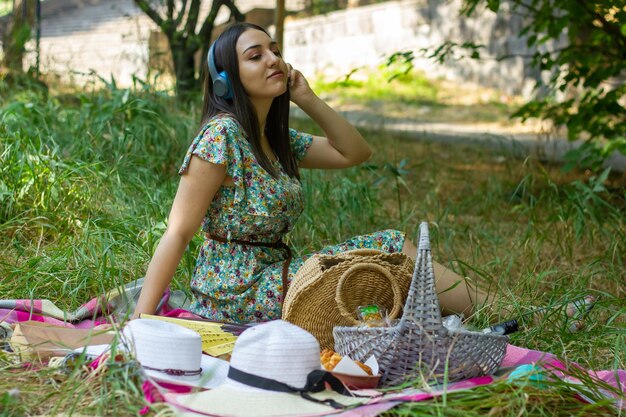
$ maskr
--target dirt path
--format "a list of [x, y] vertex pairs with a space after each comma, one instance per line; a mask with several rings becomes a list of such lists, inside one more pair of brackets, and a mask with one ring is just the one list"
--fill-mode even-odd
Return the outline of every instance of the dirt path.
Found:
[[[438, 141], [446, 143], [469, 143], [501, 149], [510, 152], [519, 157], [535, 156], [544, 161], [553, 162], [562, 162], [566, 152], [581, 145], [582, 141], [574, 142], [568, 141], [562, 133], [552, 131], [539, 123], [531, 123], [523, 124], [505, 120], [490, 122], [474, 122], [458, 119], [450, 122], [440, 121], [427, 121], [433, 118], [417, 115], [413, 117], [402, 116], [377, 109], [342, 105], [335, 105], [343, 116], [358, 127], [402, 133], [417, 140], [425, 140]], [[621, 173], [626, 172], [626, 156], [615, 152], [604, 164]], [[294, 106], [292, 110], [292, 115], [299, 118], [306, 118], [302, 111]]]

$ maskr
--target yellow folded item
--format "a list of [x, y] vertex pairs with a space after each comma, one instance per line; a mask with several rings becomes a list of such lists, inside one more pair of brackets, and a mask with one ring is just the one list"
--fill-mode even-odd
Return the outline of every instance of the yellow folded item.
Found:
[[233, 350], [237, 336], [229, 332], [222, 329], [225, 324], [201, 320], [196, 320], [159, 316], [155, 315], [141, 314], [139, 318], [160, 320], [177, 324], [195, 331], [200, 334], [202, 341], [202, 350], [207, 354], [216, 357], [220, 357], [224, 355], [229, 355]]
[[107, 328], [78, 329], [69, 327], [58, 326], [34, 321], [27, 321], [16, 324], [14, 331], [9, 343], [14, 352], [17, 353], [22, 361], [28, 361], [37, 359], [44, 360], [54, 356], [63, 356], [75, 349], [89, 345], [104, 344], [110, 344], [115, 336], [115, 332]]

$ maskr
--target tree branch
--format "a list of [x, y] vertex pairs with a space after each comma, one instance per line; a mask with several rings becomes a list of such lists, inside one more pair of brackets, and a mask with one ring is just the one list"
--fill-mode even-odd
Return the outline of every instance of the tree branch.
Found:
[[134, 2], [145, 14], [165, 32], [166, 26], [165, 22], [161, 16], [148, 4], [147, 0], [134, 0]]
[[201, 42], [206, 45], [210, 42], [210, 37], [213, 30], [216, 17], [221, 6], [227, 6], [231, 12], [231, 17], [234, 17], [236, 22], [245, 21], [245, 15], [238, 9], [233, 0], [214, 0], [211, 9], [204, 22], [200, 30], [198, 35]]
[[522, 0], [517, 0], [513, 2], [516, 6], [520, 6], [531, 12], [535, 15], [540, 14], [540, 10], [536, 8], [531, 6], [532, 5], [527, 4], [527, 2]]
[[227, 6], [230, 9], [232, 18], [234, 16], [236, 22], [241, 22], [245, 20], [245, 15], [241, 13], [239, 9], [235, 6], [234, 0], [224, 0], [223, 4]]
[[167, 20], [171, 22], [173, 19], [174, 4], [174, 0], [167, 0]]
[[202, 44], [207, 45], [210, 41], [210, 37], [214, 27], [214, 23], [220, 8], [224, 4], [224, 0], [214, 0], [211, 5], [211, 9], [204, 22], [198, 34], [199, 39]]
[[[589, 54], [593, 53], [598, 54], [598, 50], [596, 46], [592, 45], [570, 45], [559, 48], [554, 48], [540, 53], [543, 54], [548, 54], [551, 56], [563, 54], [565, 52], [580, 54]], [[496, 57], [497, 62], [498, 61], [519, 57], [525, 59], [531, 59], [536, 57], [536, 53], [527, 54], [521, 53], [517, 54], [513, 53], [511, 54], [501, 55]], [[613, 57], [616, 59], [620, 59], [619, 55], [611, 51], [603, 50], [602, 53], [605, 57]]]
[[192, 0], [190, 5], [186, 23], [183, 32], [189, 39], [195, 35], [195, 31], [197, 24], [199, 16], [200, 6], [200, 0]]
[[186, 12], [187, 6], [187, 0], [182, 0], [181, 8], [179, 13], [174, 21], [174, 27], [178, 28], [179, 27]]

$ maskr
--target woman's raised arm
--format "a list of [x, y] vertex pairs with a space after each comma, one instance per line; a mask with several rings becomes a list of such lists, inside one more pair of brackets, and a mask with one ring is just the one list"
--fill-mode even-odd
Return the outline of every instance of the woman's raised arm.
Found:
[[304, 168], [324, 168], [328, 169], [345, 168], [357, 165], [367, 160], [371, 156], [372, 150], [356, 128], [329, 106], [312, 91], [307, 81], [299, 71], [291, 69], [289, 86], [291, 100], [319, 125], [327, 137], [314, 136], [312, 144], [305, 157], [299, 165]]

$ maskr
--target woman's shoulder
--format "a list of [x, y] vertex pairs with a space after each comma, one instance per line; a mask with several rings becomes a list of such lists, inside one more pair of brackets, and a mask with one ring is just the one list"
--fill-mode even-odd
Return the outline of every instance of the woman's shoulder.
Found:
[[202, 132], [203, 134], [211, 130], [215, 130], [224, 134], [228, 133], [235, 134], [241, 134], [243, 131], [240, 124], [232, 114], [226, 113], [218, 113], [207, 120], [203, 127]]

